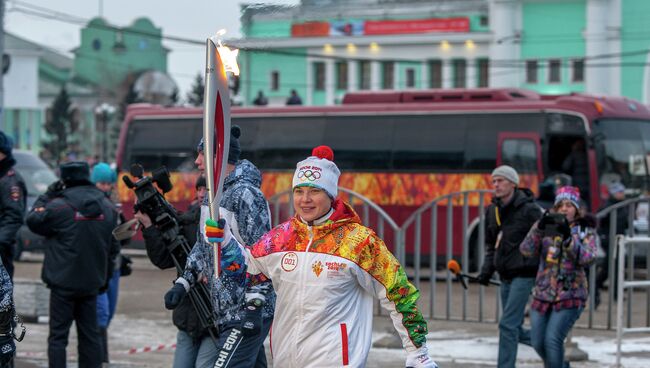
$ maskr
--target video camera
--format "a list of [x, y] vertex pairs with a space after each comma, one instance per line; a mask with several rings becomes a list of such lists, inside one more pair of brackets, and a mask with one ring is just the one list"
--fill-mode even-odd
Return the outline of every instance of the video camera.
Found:
[[173, 187], [167, 167], [163, 166], [153, 171], [151, 176], [144, 176], [144, 170], [142, 166], [138, 164], [132, 164], [129, 174], [138, 179], [135, 183], [126, 175], [121, 178], [129, 188], [134, 190], [137, 200], [134, 206], [134, 211], [139, 211], [149, 216], [155, 226], [163, 232], [177, 226], [178, 224], [176, 210], [167, 202], [163, 196], [154, 185], [155, 184], [162, 190], [163, 194], [169, 192]]
[[565, 215], [560, 213], [546, 212], [543, 216], [539, 223], [538, 228], [543, 231], [545, 236], [554, 236], [559, 235], [567, 239], [570, 235], [570, 226], [567, 219]]

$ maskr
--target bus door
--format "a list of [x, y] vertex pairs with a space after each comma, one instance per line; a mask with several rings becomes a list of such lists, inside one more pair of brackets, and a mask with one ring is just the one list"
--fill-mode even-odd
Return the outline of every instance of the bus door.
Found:
[[497, 160], [497, 166], [504, 165], [508, 165], [516, 169], [523, 181], [522, 185], [530, 188], [536, 190], [538, 184], [542, 181], [543, 175], [541, 155], [540, 135], [536, 132], [500, 132], [498, 135]]

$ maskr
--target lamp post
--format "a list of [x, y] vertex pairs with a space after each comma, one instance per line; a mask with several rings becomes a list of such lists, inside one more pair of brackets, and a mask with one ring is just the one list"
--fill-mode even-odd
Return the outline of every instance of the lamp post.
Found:
[[97, 116], [101, 119], [102, 123], [102, 161], [107, 162], [108, 160], [107, 146], [108, 142], [108, 128], [107, 130], [109, 120], [115, 112], [115, 107], [105, 102], [100, 105], [96, 107], [95, 112]]

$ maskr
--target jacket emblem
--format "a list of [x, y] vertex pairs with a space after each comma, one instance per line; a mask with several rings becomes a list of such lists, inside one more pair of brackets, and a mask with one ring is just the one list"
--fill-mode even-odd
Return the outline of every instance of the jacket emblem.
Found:
[[281, 262], [281, 266], [284, 271], [289, 272], [293, 271], [297, 267], [298, 257], [296, 253], [294, 252], [287, 252], [282, 258]]
[[17, 186], [12, 186], [10, 189], [10, 196], [13, 201], [18, 201], [20, 198], [20, 188]]
[[322, 261], [317, 261], [312, 264], [312, 270], [318, 278], [323, 270], [323, 266], [321, 262]]

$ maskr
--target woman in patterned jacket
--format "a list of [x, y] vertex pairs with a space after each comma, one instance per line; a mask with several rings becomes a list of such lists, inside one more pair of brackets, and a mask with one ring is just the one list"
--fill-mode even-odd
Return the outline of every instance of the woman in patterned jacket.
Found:
[[[251, 247], [245, 247], [247, 271], [253, 274], [261, 273], [270, 278], [277, 293], [275, 317], [270, 336], [273, 359], [283, 367], [364, 367], [371, 346], [373, 301], [378, 298], [383, 307], [390, 311], [393, 324], [401, 338], [407, 357], [406, 366], [416, 368], [435, 368], [435, 364], [428, 354], [426, 342], [427, 325], [416, 305], [420, 293], [408, 280], [404, 270], [379, 237], [370, 229], [362, 225], [359, 217], [350, 206], [337, 197], [340, 172], [333, 160], [334, 156], [330, 147], [321, 146], [314, 149], [311, 156], [297, 164], [292, 183], [293, 191], [293, 205], [297, 215], [274, 228]], [[241, 248], [225, 228], [224, 252]], [[206, 233], [219, 234], [219, 226], [209, 230], [206, 225]]]
[[580, 216], [580, 197], [579, 188], [566, 186], [557, 191], [554, 206], [551, 211], [535, 223], [520, 246], [520, 250], [524, 256], [541, 258], [534, 288], [530, 314], [531, 322], [531, 341], [534, 348], [543, 360], [545, 368], [560, 368], [570, 366], [564, 359], [564, 340], [584, 309], [588, 295], [588, 283], [585, 270], [595, 259], [596, 251], [596, 236], [595, 223], [586, 216]]

